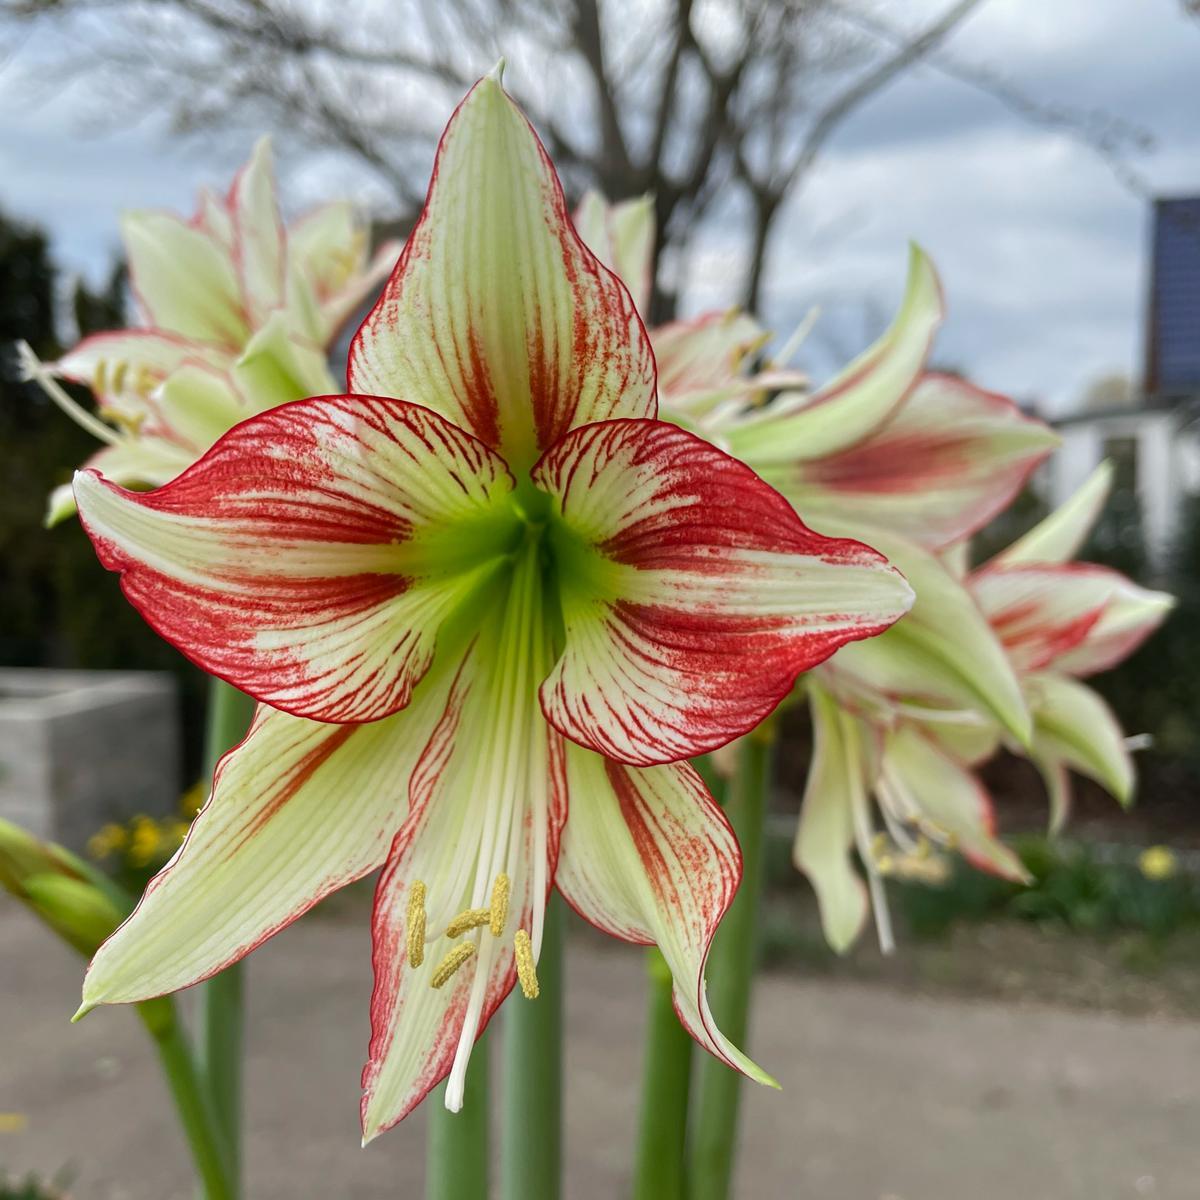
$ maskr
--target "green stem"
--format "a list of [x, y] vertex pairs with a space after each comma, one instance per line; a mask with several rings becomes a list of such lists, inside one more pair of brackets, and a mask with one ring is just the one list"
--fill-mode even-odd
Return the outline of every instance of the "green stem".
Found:
[[235, 1192], [229, 1176], [213, 1113], [179, 1022], [175, 1002], [167, 997], [140, 1003], [136, 1006], [140, 1017], [153, 1039], [174, 1100], [180, 1124], [189, 1144], [196, 1170], [203, 1187], [204, 1200], [234, 1200]]
[[[243, 1025], [244, 1017], [244, 974], [241, 964], [235, 964], [198, 987], [198, 1060], [201, 1079], [209, 1099], [229, 1165], [233, 1196], [240, 1193]], [[221, 757], [244, 737], [254, 712], [254, 699], [215, 677], [211, 680], [205, 747], [206, 766], [210, 774]]]
[[685, 1158], [690, 1077], [692, 1066], [692, 1039], [678, 1019], [672, 999], [672, 975], [659, 950], [651, 949], [646, 956], [650, 981], [650, 999], [633, 1200], [683, 1200], [687, 1193]]
[[[762, 883], [761, 859], [774, 736], [772, 725], [765, 723], [738, 744], [736, 770], [725, 811], [739, 839], [743, 860], [743, 882], [715, 937], [707, 966], [709, 1001], [719, 1027], [736, 1044], [745, 1045], [752, 984], [757, 961]], [[741, 1076], [715, 1059], [704, 1056], [700, 1067], [698, 1101], [688, 1168], [691, 1200], [727, 1200], [733, 1172], [739, 1110]]]
[[504, 1007], [503, 1113], [500, 1194], [503, 1200], [558, 1200], [561, 1184], [562, 1142], [563, 916], [561, 902], [552, 896], [547, 906], [543, 941], [537, 967], [541, 995], [529, 1002], [516, 989]]
[[486, 1034], [477, 1043], [472, 1054], [465, 1082], [463, 1107], [459, 1113], [451, 1113], [445, 1107], [445, 1083], [441, 1085], [428, 1100], [426, 1200], [488, 1200], [489, 1138], [489, 1063], [488, 1038]]

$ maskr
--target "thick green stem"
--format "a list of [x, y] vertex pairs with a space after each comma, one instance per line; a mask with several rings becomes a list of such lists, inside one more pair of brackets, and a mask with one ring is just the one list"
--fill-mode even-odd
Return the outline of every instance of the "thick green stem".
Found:
[[235, 1193], [214, 1119], [214, 1114], [178, 1020], [175, 1004], [171, 999], [162, 998], [137, 1004], [138, 1013], [154, 1041], [172, 1094], [181, 1127], [189, 1144], [197, 1174], [202, 1185], [204, 1200], [234, 1200]]
[[[198, 1062], [201, 1079], [213, 1111], [229, 1167], [233, 1196], [240, 1192], [241, 1156], [242, 1055], [244, 1008], [244, 973], [240, 964], [235, 964], [198, 987]], [[254, 699], [216, 678], [211, 679], [205, 749], [206, 768], [210, 775], [220, 758], [244, 737], [254, 712]]]
[[537, 970], [541, 990], [537, 1000], [526, 1000], [516, 988], [504, 1007], [504, 1032], [501, 1177], [501, 1200], [558, 1200], [561, 1187], [562, 1141], [563, 917], [561, 902], [552, 896], [547, 908], [543, 940]]
[[465, 1082], [463, 1107], [459, 1113], [450, 1113], [445, 1107], [446, 1084], [442, 1084], [427, 1100], [428, 1118], [426, 1184], [426, 1200], [489, 1200], [489, 1062], [488, 1037], [486, 1033], [477, 1043], [472, 1054]]
[[[719, 1027], [735, 1044], [745, 1045], [751, 993], [758, 953], [762, 881], [761, 858], [772, 758], [773, 726], [766, 722], [738, 744], [736, 770], [725, 811], [740, 841], [743, 859], [743, 875], [740, 889], [714, 940], [707, 967], [709, 1001]], [[689, 1200], [727, 1200], [733, 1172], [740, 1099], [741, 1076], [712, 1057], [702, 1056], [699, 1074], [698, 1100], [688, 1164]]]
[[642, 1094], [633, 1200], [683, 1200], [687, 1193], [685, 1159], [689, 1089], [692, 1066], [692, 1039], [679, 1021], [672, 1002], [672, 974], [658, 949], [648, 951], [648, 971], [650, 978], [650, 1000], [642, 1084]]

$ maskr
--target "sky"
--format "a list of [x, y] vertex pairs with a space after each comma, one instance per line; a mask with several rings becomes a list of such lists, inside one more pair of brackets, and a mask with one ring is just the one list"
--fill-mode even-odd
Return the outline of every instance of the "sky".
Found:
[[[1139, 374], [1149, 228], [1149, 204], [1120, 183], [1109, 166], [1071, 135], [1026, 122], [995, 100], [926, 66], [915, 69], [872, 99], [842, 126], [800, 194], [788, 203], [775, 237], [763, 316], [781, 330], [797, 323], [814, 303], [822, 310], [806, 359], [818, 379], [876, 335], [900, 300], [909, 238], [929, 250], [943, 277], [949, 314], [935, 350], [939, 363], [965, 370], [980, 384], [1061, 414], [1077, 405], [1088, 382], [1115, 370]], [[1159, 195], [1200, 193], [1200, 21], [1186, 17], [1175, 0], [989, 0], [945, 44], [956, 60], [995, 69], [1038, 101], [1102, 110], [1150, 130], [1156, 146], [1127, 160]], [[98, 280], [116, 252], [118, 213], [128, 207], [188, 208], [199, 184], [223, 182], [249, 147], [168, 139], [150, 123], [115, 133], [84, 128], [96, 98], [78, 87], [28, 103], [20, 94], [18, 70], [0, 68], [0, 209], [49, 227], [58, 261], [68, 270]], [[685, 307], [694, 311], [728, 302], [740, 270], [736, 237], [718, 226], [691, 257]], [[284, 193], [310, 202], [322, 172], [285, 156]], [[888, 17], [918, 27], [946, 1], [911, 0], [888, 6]]]

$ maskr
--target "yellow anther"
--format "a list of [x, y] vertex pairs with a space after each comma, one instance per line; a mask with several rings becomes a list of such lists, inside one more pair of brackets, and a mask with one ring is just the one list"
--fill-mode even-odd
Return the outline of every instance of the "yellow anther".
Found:
[[450, 938], [457, 938], [467, 931], [488, 924], [491, 916], [491, 910], [486, 908], [466, 909], [454, 917], [449, 923], [446, 930], [446, 936]]
[[431, 981], [431, 986], [436, 989], [441, 988], [458, 970], [462, 965], [476, 953], [476, 944], [472, 942], [465, 942], [458, 945], [448, 952], [438, 965], [433, 974]]
[[519, 929], [514, 936], [514, 945], [518, 977], [524, 996], [531, 1000], [536, 999], [540, 993], [529, 933], [524, 929]]
[[113, 370], [111, 378], [111, 390], [115, 392], [122, 392], [128, 367], [126, 360], [119, 360]]
[[510, 880], [506, 873], [500, 873], [494, 882], [489, 913], [490, 918], [489, 925], [491, 934], [496, 937], [501, 937], [507, 920], [510, 889]]
[[145, 395], [149, 393], [154, 383], [154, 375], [147, 366], [143, 365], [138, 368], [135, 388], [136, 392], [141, 395]]
[[876, 857], [875, 864], [877, 870], [880, 875], [890, 875], [895, 869], [895, 861], [891, 855], [887, 854], [883, 854]]
[[97, 393], [104, 393], [106, 390], [106, 377], [107, 365], [106, 360], [100, 358], [97, 362], [94, 374], [94, 379], [93, 383], [94, 389]]
[[406, 926], [407, 938], [407, 956], [410, 967], [416, 968], [421, 965], [424, 959], [424, 950], [426, 926], [426, 913], [425, 908], [426, 886], [422, 881], [417, 880], [412, 884], [408, 900]]

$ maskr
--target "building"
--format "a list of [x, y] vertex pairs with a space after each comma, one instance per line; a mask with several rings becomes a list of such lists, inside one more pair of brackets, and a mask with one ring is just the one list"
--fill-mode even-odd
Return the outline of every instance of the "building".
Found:
[[1138, 497], [1149, 562], [1163, 567], [1189, 497], [1200, 493], [1200, 196], [1157, 200], [1154, 206], [1145, 362], [1141, 381], [1133, 382], [1114, 377], [1099, 382], [1085, 395], [1078, 410], [1053, 421], [1063, 439], [1062, 450], [1053, 458], [1048, 482], [1049, 500], [1053, 506], [1068, 498], [1102, 459], [1111, 458], [1116, 466], [1117, 486], [1133, 489]]

